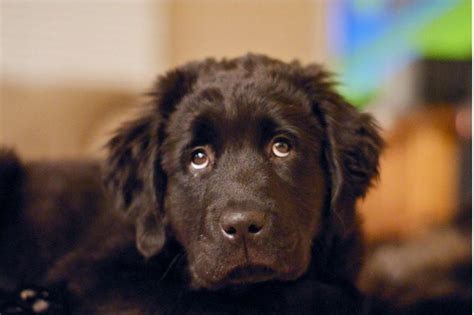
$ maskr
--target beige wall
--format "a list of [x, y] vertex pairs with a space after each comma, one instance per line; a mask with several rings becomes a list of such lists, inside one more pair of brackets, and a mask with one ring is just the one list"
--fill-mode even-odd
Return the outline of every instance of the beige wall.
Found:
[[0, 140], [0, 144], [15, 147], [23, 157], [28, 159], [91, 156], [101, 155], [98, 149], [107, 136], [107, 132], [121, 120], [128, 108], [139, 102], [138, 97], [150, 86], [156, 75], [171, 67], [194, 59], [211, 56], [215, 57], [234, 56], [251, 51], [268, 54], [286, 60], [298, 58], [306, 62], [315, 60], [324, 61], [327, 57], [324, 41], [324, 1], [290, 0], [187, 0], [169, 1], [127, 0], [105, 1], [27, 1], [5, 0], [0, 2], [1, 20]]
[[0, 60], [2, 80], [12, 81], [32, 85], [50, 85], [57, 86], [65, 83], [78, 85], [141, 89], [147, 86], [157, 73], [166, 69], [168, 61], [169, 7], [166, 2], [142, 0], [128, 1], [124, 0], [104, 1], [69, 1], [65, 0], [47, 1], [31, 1], [1, 0], [0, 4], [1, 24], [0, 33], [2, 54]]
[[103, 126], [107, 126], [107, 122], [129, 107], [134, 101], [135, 95], [128, 91], [117, 89], [94, 88], [81, 86], [64, 87], [66, 86], [52, 87], [21, 86], [2, 84], [0, 123], [0, 138], [1, 144], [14, 148], [25, 159], [57, 158], [64, 157], [73, 158], [100, 155], [100, 145], [95, 142], [98, 138], [103, 139], [106, 131]]
[[0, 4], [1, 66], [0, 79], [0, 144], [15, 148], [23, 158], [28, 159], [94, 156], [100, 155], [100, 144], [106, 137], [106, 127], [135, 102], [138, 97], [151, 85], [157, 74], [166, 70], [169, 63], [169, 4], [165, 1], [134, 0], [100, 1], [28, 1], [2, 0]]
[[288, 61], [296, 58], [305, 62], [316, 61], [324, 62], [327, 58], [326, 46], [324, 36], [326, 31], [325, 22], [325, 5], [323, 1], [279, 0], [265, 0], [261, 1], [249, 0], [234, 1], [208, 0], [197, 1], [193, 0], [173, 1], [171, 25], [171, 65], [177, 65], [195, 58], [236, 56], [249, 52], [264, 53]]

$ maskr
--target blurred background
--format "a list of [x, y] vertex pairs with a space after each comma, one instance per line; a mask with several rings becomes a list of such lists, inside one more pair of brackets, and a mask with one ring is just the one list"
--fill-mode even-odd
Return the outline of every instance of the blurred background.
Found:
[[314, 62], [322, 63], [337, 74], [340, 92], [362, 110], [372, 112], [380, 122], [388, 145], [381, 162], [381, 181], [360, 205], [367, 238], [374, 242], [390, 239], [408, 239], [455, 219], [471, 223], [471, 0], [260, 0], [189, 0], [167, 1], [121, 0], [70, 1], [54, 0], [0, 0], [0, 63], [0, 145], [13, 146], [25, 160], [59, 158], [102, 157], [101, 147], [111, 130], [127, 117], [159, 74], [184, 62], [205, 57], [231, 57], [250, 52], [263, 53], [287, 61], [298, 59], [305, 63]]

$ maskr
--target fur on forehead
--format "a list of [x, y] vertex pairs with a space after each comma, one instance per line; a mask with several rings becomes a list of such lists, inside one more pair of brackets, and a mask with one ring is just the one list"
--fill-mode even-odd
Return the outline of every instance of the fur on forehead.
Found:
[[[207, 73], [207, 75], [198, 78], [194, 84], [192, 92], [187, 95], [182, 99], [182, 103], [186, 103], [190, 106], [195, 107], [197, 103], [214, 102], [223, 102], [222, 105], [253, 103], [267, 103], [269, 100], [281, 103], [299, 103], [306, 106], [308, 111], [310, 111], [310, 102], [307, 96], [301, 88], [301, 86], [297, 86], [292, 78], [282, 71], [260, 65], [251, 71], [245, 68], [225, 69], [216, 70], [215, 73]], [[236, 109], [235, 105], [228, 108], [228, 110]]]
[[195, 89], [192, 94], [184, 98], [174, 113], [171, 114], [167, 127], [166, 137], [163, 144], [164, 152], [162, 163], [163, 167], [170, 172], [178, 170], [181, 162], [175, 157], [182, 155], [186, 150], [193, 146], [209, 144], [217, 151], [230, 144], [251, 143], [258, 147], [269, 141], [275, 136], [282, 134], [289, 136], [301, 144], [306, 152], [320, 150], [320, 145], [323, 134], [323, 129], [318, 119], [312, 115], [310, 106], [303, 93], [296, 93], [294, 98], [279, 99], [260, 94], [256, 88], [250, 89], [237, 98], [229, 94], [229, 99], [222, 98], [217, 88], [206, 88], [202, 90]]
[[[294, 81], [282, 74], [273, 72], [268, 68], [260, 66], [250, 72], [246, 68], [215, 69], [214, 73], [207, 73], [195, 81], [189, 93], [184, 96], [175, 107], [175, 112], [171, 113], [167, 129], [184, 130], [199, 116], [218, 116], [220, 121], [227, 119], [226, 123], [234, 121], [238, 123], [254, 121], [267, 117], [283, 122], [291, 122], [295, 120], [299, 120], [303, 117], [310, 117], [312, 113], [312, 105], [308, 95], [301, 87], [295, 85]], [[300, 126], [300, 120], [293, 125]], [[176, 128], [170, 128], [173, 124]]]

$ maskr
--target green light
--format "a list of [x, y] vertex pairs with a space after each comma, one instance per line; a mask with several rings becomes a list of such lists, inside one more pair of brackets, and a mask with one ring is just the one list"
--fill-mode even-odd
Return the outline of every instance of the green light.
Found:
[[471, 0], [464, 0], [461, 4], [450, 10], [438, 18], [423, 26], [421, 30], [417, 32], [413, 40], [414, 45], [418, 48], [422, 56], [437, 59], [461, 59], [463, 60], [471, 58]]

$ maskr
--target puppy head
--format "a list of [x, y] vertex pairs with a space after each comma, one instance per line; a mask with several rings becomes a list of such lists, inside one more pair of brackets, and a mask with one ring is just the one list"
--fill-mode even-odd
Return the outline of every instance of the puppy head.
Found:
[[371, 117], [359, 113], [332, 90], [327, 74], [315, 66], [302, 67], [297, 63], [287, 64], [261, 56], [248, 55], [237, 59], [218, 62], [211, 60], [189, 64], [170, 73], [159, 80], [152, 104], [141, 117], [122, 127], [108, 145], [110, 152], [106, 167], [106, 184], [116, 197], [117, 206], [136, 220], [137, 247], [146, 257], [160, 252], [168, 236], [174, 238], [185, 248], [192, 287], [211, 288], [272, 280], [291, 280], [300, 277], [310, 265], [314, 241], [332, 225], [337, 233], [343, 235], [351, 226], [354, 219], [354, 201], [364, 195], [377, 171], [381, 141]]

